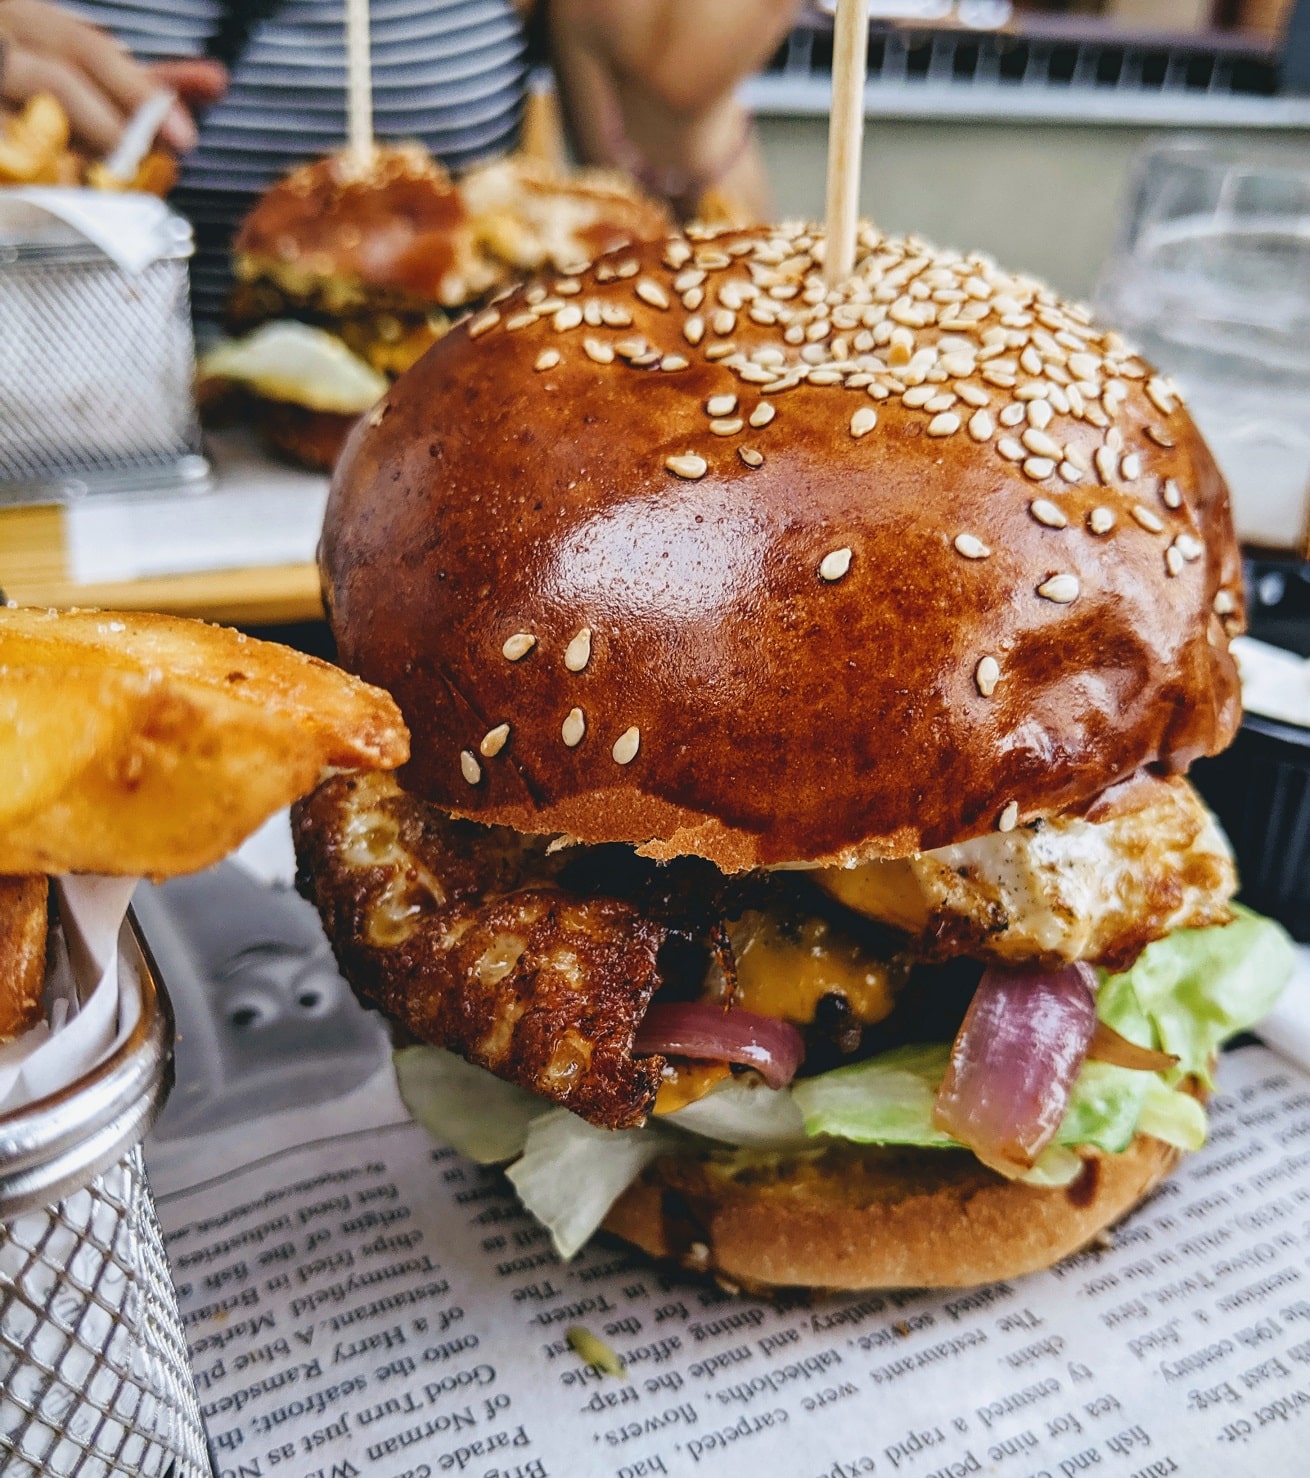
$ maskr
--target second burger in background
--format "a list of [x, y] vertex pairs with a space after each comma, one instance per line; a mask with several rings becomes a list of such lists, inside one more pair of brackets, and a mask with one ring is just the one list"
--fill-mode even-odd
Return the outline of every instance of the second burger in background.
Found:
[[560, 271], [628, 241], [664, 236], [671, 224], [667, 212], [617, 175], [591, 170], [568, 173], [524, 156], [495, 160], [455, 181], [420, 145], [380, 146], [365, 168], [341, 153], [303, 165], [270, 189], [245, 220], [234, 243], [236, 285], [229, 308], [229, 328], [240, 337], [217, 345], [200, 363], [202, 398], [221, 417], [223, 399], [253, 406], [260, 429], [273, 447], [305, 465], [329, 468], [354, 421], [381, 398], [390, 382], [448, 330], [452, 321], [509, 284], [545, 267]]
[[1288, 974], [1285, 936], [1230, 902], [1237, 883], [1226, 843], [1183, 775], [1192, 761], [1230, 743], [1240, 712], [1230, 638], [1242, 628], [1240, 565], [1223, 481], [1172, 385], [1079, 307], [985, 259], [862, 230], [854, 275], [835, 290], [824, 279], [822, 230], [799, 226], [689, 237], [620, 251], [575, 274], [569, 301], [515, 293], [459, 328], [398, 383], [350, 442], [333, 484], [320, 551], [326, 596], [343, 662], [394, 694], [414, 733], [413, 759], [399, 779], [330, 779], [295, 816], [301, 878], [357, 991], [424, 1042], [399, 1054], [401, 1088], [418, 1119], [476, 1157], [499, 1162], [566, 1254], [603, 1222], [643, 1248], [743, 1285], [958, 1285], [1017, 1275], [1068, 1254], [1131, 1208], [1205, 1132], [1203, 1100], [1221, 1041], [1263, 1015]]

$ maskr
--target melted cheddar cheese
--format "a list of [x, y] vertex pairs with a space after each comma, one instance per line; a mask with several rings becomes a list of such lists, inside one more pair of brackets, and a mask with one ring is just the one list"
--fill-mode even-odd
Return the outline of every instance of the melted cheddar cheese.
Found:
[[[750, 1011], [802, 1025], [812, 1022], [820, 1000], [827, 995], [842, 995], [856, 1019], [867, 1026], [885, 1018], [893, 1008], [892, 967], [872, 957], [853, 939], [824, 919], [813, 917], [789, 920], [750, 910], [728, 926], [736, 967], [737, 984], [732, 1003]], [[712, 967], [708, 984], [711, 998], [722, 998], [727, 988], [719, 966]]]

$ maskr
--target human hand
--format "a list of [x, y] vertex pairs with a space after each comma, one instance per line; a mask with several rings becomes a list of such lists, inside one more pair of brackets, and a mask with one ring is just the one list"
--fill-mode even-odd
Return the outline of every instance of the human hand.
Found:
[[163, 87], [177, 92], [179, 100], [160, 129], [160, 141], [178, 153], [186, 153], [197, 144], [196, 126], [188, 106], [212, 102], [225, 92], [227, 71], [209, 60], [182, 60], [149, 67], [137, 62], [115, 37], [43, 0], [0, 0], [0, 101], [20, 105], [39, 93], [53, 94], [68, 116], [76, 143], [98, 156], [111, 151], [129, 118], [146, 99]]

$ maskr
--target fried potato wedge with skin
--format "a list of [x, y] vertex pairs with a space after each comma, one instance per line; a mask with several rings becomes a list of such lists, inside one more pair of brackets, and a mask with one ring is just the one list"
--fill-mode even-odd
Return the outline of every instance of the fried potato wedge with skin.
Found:
[[542, 840], [452, 819], [401, 790], [391, 775], [333, 776], [292, 811], [300, 890], [317, 906], [343, 971], [363, 1001], [383, 1010], [416, 1038], [448, 1048], [497, 1075], [606, 1128], [641, 1125], [654, 1102], [666, 1064], [661, 1056], [634, 1056], [634, 1038], [660, 979], [656, 958], [667, 931], [628, 902], [606, 897], [581, 898], [554, 886]]
[[390, 696], [317, 659], [222, 628], [173, 617], [81, 611], [55, 612], [0, 608], [0, 858], [0, 872], [85, 872], [160, 877], [201, 869], [225, 855], [269, 815], [312, 789], [327, 769], [392, 768], [408, 755], [408, 735]]
[[46, 956], [48, 883], [44, 876], [0, 877], [0, 1044], [8, 1042], [37, 1024], [41, 1020]]

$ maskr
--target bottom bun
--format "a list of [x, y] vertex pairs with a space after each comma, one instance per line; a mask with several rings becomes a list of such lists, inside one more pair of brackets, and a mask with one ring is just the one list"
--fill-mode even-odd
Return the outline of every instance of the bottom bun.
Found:
[[1157, 1140], [1140, 1135], [1123, 1154], [1087, 1153], [1082, 1174], [1065, 1189], [1040, 1189], [1001, 1178], [965, 1152], [836, 1147], [801, 1157], [670, 1157], [656, 1161], [611, 1209], [604, 1227], [651, 1255], [750, 1289], [792, 1286], [839, 1289], [973, 1286], [1042, 1269], [1073, 1253], [1132, 1210], [1176, 1164], [1181, 1152]]

